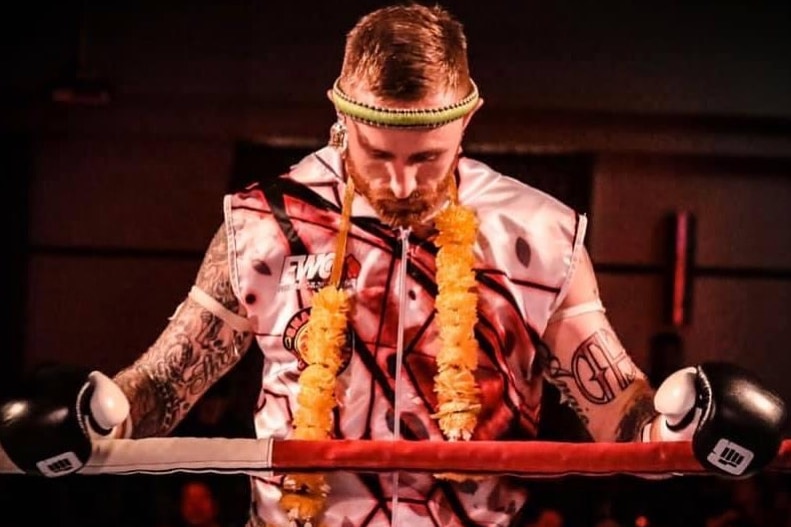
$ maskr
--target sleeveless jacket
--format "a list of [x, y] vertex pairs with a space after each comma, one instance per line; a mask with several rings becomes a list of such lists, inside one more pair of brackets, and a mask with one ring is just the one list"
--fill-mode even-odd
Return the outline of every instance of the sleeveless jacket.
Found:
[[[565, 295], [585, 233], [586, 219], [552, 197], [473, 160], [462, 157], [457, 170], [459, 201], [475, 210], [480, 226], [475, 250], [479, 321], [476, 327], [479, 352], [476, 380], [481, 389], [482, 407], [473, 440], [528, 439], [536, 436], [541, 396], [541, 367], [537, 355], [548, 319]], [[328, 282], [333, 261], [345, 186], [341, 158], [328, 146], [305, 157], [286, 174], [225, 197], [224, 206], [233, 287], [254, 325], [257, 341], [264, 355], [261, 391], [254, 419], [258, 437], [290, 438], [302, 363], [299, 352], [313, 294]], [[443, 441], [443, 434], [431, 416], [437, 406], [433, 386], [438, 339], [434, 316], [436, 246], [432, 242], [381, 224], [363, 196], [356, 195], [352, 207], [352, 222], [347, 243], [342, 286], [352, 293], [353, 307], [343, 364], [339, 372], [334, 437], [349, 439], [390, 439], [395, 436], [395, 408], [399, 409], [400, 439]], [[524, 483], [504, 476], [458, 482], [412, 473], [358, 474], [337, 471], [328, 474], [331, 489], [323, 526], [441, 526], [512, 525], [527, 499]], [[254, 525], [288, 525], [278, 503], [282, 474], [271, 478], [253, 478]], [[399, 284], [399, 269], [406, 264], [405, 283]], [[399, 326], [403, 331], [403, 349], [397, 349]], [[400, 361], [400, 379], [394, 379]]]

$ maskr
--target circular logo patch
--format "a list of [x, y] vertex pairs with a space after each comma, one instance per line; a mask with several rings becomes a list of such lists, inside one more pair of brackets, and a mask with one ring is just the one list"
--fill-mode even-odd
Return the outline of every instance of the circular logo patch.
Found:
[[[305, 352], [307, 343], [306, 332], [307, 323], [310, 317], [311, 307], [300, 310], [292, 316], [288, 323], [283, 336], [283, 344], [284, 348], [295, 355], [299, 360], [299, 371], [303, 370], [307, 365], [303, 357]], [[349, 364], [352, 354], [353, 333], [349, 327], [347, 327], [345, 343], [341, 350], [341, 364], [338, 373], [344, 371]]]

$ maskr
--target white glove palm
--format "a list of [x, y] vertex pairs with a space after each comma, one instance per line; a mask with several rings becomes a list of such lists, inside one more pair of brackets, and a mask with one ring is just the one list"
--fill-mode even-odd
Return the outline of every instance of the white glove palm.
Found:
[[677, 371], [666, 378], [656, 391], [654, 398], [654, 407], [660, 415], [644, 430], [643, 441], [655, 440], [660, 441], [687, 441], [691, 440], [702, 415], [702, 409], [696, 405], [698, 401], [697, 391], [695, 386], [696, 372], [696, 367], [688, 367]]
[[[88, 375], [88, 380], [80, 396], [87, 393], [91, 395], [87, 405], [87, 413], [82, 420], [86, 434], [92, 439], [102, 439], [128, 437], [131, 433], [131, 424], [129, 420], [130, 407], [128, 399], [118, 385], [104, 374], [98, 371], [93, 371]], [[78, 404], [78, 408], [83, 405]]]

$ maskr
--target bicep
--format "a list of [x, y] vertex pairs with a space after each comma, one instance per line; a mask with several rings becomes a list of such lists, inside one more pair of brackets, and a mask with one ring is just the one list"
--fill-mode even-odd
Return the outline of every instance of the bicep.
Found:
[[623, 441], [635, 439], [642, 425], [654, 415], [651, 390], [643, 373], [628, 354], [606, 316], [599, 300], [598, 288], [592, 266], [584, 251], [567, 295], [559, 308], [557, 317], [548, 325], [543, 338], [549, 349], [548, 363], [545, 372], [547, 379], [559, 389], [565, 400], [576, 412], [594, 439], [598, 441]]

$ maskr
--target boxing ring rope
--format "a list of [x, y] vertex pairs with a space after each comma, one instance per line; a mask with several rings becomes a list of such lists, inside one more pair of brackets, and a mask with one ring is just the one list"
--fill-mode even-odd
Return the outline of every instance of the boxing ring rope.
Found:
[[[566, 476], [596, 476], [631, 475], [649, 477], [710, 474], [694, 459], [690, 442], [620, 443], [566, 443], [542, 441], [491, 441], [445, 442], [391, 440], [335, 440], [323, 441], [226, 438], [163, 437], [157, 438], [109, 440], [95, 442], [87, 464], [76, 474], [165, 474], [179, 472], [265, 475], [278, 473], [350, 471], [359, 472], [384, 472], [397, 470], [437, 474], [450, 473], [467, 475], [506, 474], [528, 478], [556, 478]], [[791, 472], [791, 439], [782, 442], [777, 456], [765, 470]], [[0, 474], [22, 474], [19, 470], [0, 448]]]

